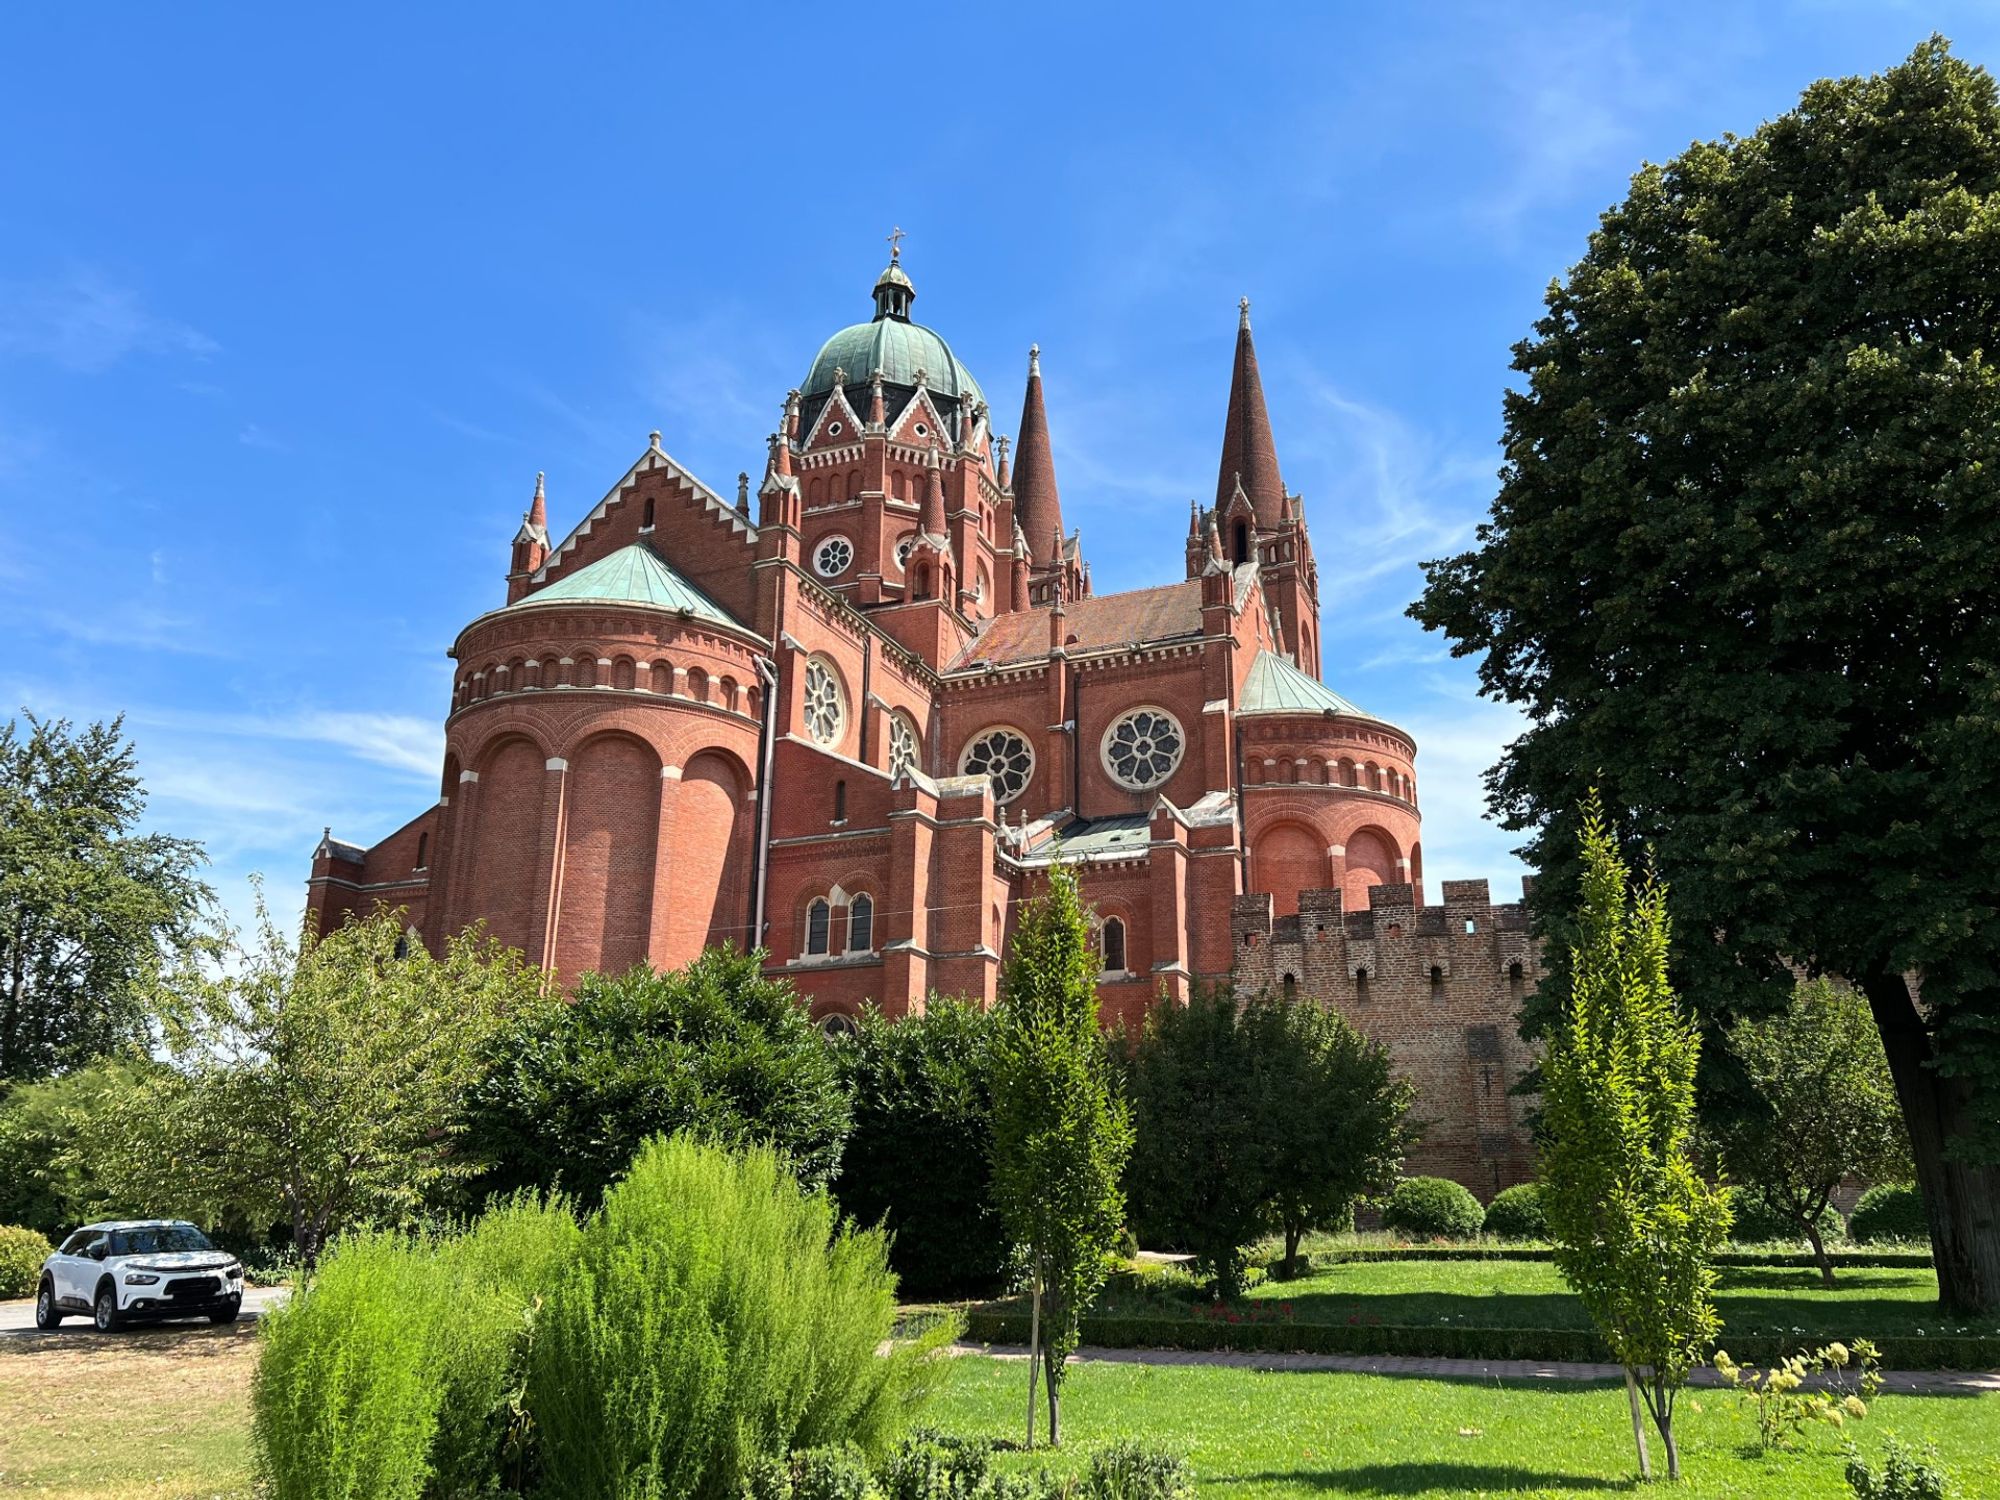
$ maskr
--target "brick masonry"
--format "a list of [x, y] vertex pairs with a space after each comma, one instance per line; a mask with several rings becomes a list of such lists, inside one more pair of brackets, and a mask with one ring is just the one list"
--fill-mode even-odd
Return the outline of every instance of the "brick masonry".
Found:
[[[476, 921], [568, 984], [584, 971], [684, 964], [710, 942], [761, 948], [827, 1026], [874, 1005], [903, 1016], [940, 993], [992, 1004], [1015, 915], [1058, 857], [1076, 863], [1104, 934], [1103, 1015], [1132, 1025], [1206, 981], [1285, 989], [1335, 1007], [1391, 1047], [1431, 1122], [1415, 1167], [1457, 1177], [1483, 1196], [1528, 1174], [1528, 1144], [1506, 1087], [1528, 1063], [1512, 1017], [1536, 963], [1520, 908], [1490, 905], [1483, 882], [1445, 882], [1443, 906], [1425, 906], [1415, 741], [1320, 687], [1318, 574], [1300, 500], [1282, 489], [1245, 308], [1239, 322], [1217, 503], [1191, 513], [1180, 580], [1097, 597], [1079, 534], [1063, 536], [1039, 380], [1032, 363], [1022, 428], [1030, 507], [1051, 532], [1030, 545], [1004, 447], [977, 387], [884, 275], [873, 320], [835, 338], [882, 361], [881, 371], [815, 367], [788, 399], [758, 481], [715, 492], [668, 455], [658, 435], [560, 541], [551, 541], [542, 482], [512, 541], [504, 601], [459, 632], [437, 803], [370, 848], [327, 835], [313, 856], [308, 912], [322, 929], [379, 902], [406, 909], [413, 936], [434, 947]], [[1112, 745], [1139, 715], [1167, 740], [1144, 775], [1116, 765]], [[1245, 694], [1262, 657], [1284, 662], [1288, 691]], [[997, 745], [1008, 753], [999, 773], [977, 757]], [[928, 348], [929, 371], [894, 357]]]

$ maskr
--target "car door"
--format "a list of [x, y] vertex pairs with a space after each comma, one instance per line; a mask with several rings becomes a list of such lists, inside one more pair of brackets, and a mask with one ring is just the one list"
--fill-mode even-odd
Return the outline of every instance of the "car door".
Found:
[[93, 1303], [102, 1260], [108, 1249], [108, 1236], [101, 1232], [88, 1236], [75, 1253], [69, 1257], [69, 1285], [64, 1295], [87, 1307]]

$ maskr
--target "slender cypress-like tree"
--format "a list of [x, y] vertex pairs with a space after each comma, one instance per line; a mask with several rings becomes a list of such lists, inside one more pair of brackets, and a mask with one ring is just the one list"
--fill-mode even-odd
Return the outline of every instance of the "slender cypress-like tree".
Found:
[[1081, 1315], [1103, 1284], [1106, 1254], [1115, 1246], [1125, 1218], [1121, 1178], [1133, 1139], [1126, 1109], [1111, 1087], [1109, 1062], [1099, 1028], [1095, 983], [1100, 964], [1074, 872], [1059, 863], [1051, 868], [1048, 890], [1025, 903], [1000, 982], [1001, 999], [993, 1044], [994, 1195], [1001, 1218], [1028, 1265], [1035, 1289], [1039, 1349], [1031, 1351], [1027, 1438], [1033, 1446], [1036, 1365], [1045, 1376], [1049, 1441], [1060, 1442], [1060, 1394], [1067, 1358], [1078, 1344]]
[[1635, 891], [1595, 791], [1582, 811], [1582, 899], [1570, 961], [1570, 983], [1543, 1062], [1542, 1198], [1558, 1269], [1577, 1294], [1625, 1371], [1641, 1474], [1652, 1477], [1640, 1402], [1649, 1410], [1666, 1450], [1669, 1478], [1681, 1476], [1673, 1422], [1676, 1394], [1717, 1331], [1714, 1257], [1726, 1238], [1731, 1217], [1725, 1188], [1703, 1180], [1693, 1160], [1695, 1078], [1700, 1034], [1667, 981], [1666, 958], [1670, 927], [1664, 887], [1649, 877]]

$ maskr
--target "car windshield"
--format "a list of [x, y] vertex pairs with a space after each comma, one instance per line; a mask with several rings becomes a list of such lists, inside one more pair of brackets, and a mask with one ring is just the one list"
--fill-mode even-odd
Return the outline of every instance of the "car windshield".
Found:
[[190, 1225], [176, 1224], [113, 1231], [110, 1236], [110, 1255], [117, 1256], [212, 1250], [212, 1244], [199, 1230]]

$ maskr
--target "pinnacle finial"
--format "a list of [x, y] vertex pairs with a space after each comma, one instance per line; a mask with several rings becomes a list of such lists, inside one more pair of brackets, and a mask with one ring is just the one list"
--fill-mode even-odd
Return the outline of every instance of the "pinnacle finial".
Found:
[[1029, 353], [1030, 357], [1029, 373], [1031, 378], [1038, 378], [1040, 374], [1039, 365], [1039, 343], [1031, 345]]
[[1246, 295], [1239, 299], [1239, 328], [1247, 331], [1250, 327], [1250, 300]]
[[545, 498], [545, 471], [538, 471], [533, 498], [540, 499]]
[[661, 447], [661, 443], [662, 433], [657, 429], [650, 431], [649, 438], [649, 446], [653, 449], [658, 451]]

